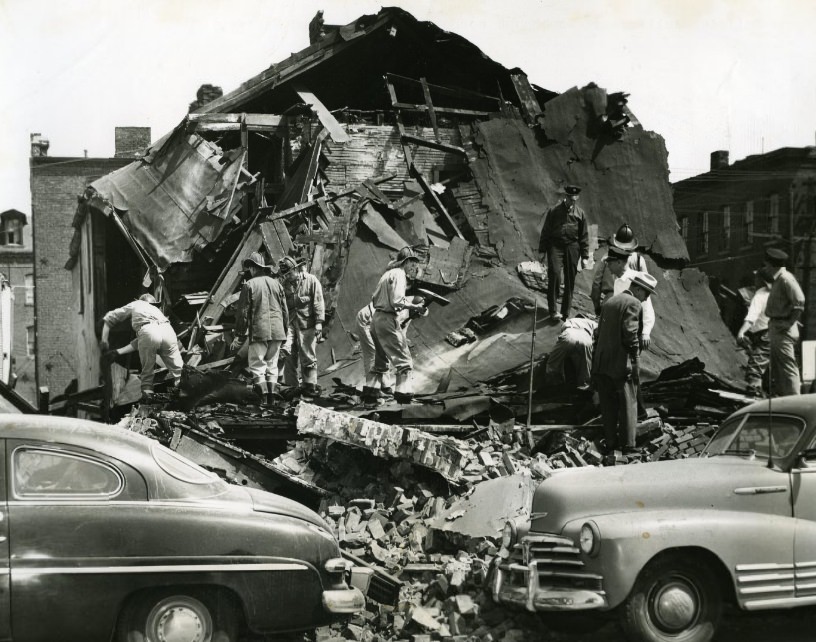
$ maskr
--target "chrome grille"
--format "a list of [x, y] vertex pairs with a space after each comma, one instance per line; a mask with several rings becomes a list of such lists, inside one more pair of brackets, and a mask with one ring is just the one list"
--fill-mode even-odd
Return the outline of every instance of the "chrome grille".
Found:
[[569, 538], [556, 535], [543, 534], [541, 535], [529, 535], [523, 538], [521, 542], [515, 545], [502, 569], [507, 572], [505, 583], [514, 586], [527, 586], [529, 573], [533, 567], [538, 574], [538, 586], [559, 589], [582, 589], [603, 593], [602, 575], [585, 571], [583, 562], [580, 557], [580, 551]]

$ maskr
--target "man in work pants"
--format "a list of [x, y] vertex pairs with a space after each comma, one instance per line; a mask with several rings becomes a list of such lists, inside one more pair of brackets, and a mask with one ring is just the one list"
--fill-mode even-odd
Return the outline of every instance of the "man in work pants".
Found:
[[769, 320], [769, 333], [772, 389], [772, 396], [797, 395], [801, 393], [801, 380], [795, 353], [795, 346], [799, 339], [799, 321], [804, 309], [805, 298], [802, 289], [792, 274], [784, 268], [788, 255], [778, 248], [770, 248], [765, 251], [764, 265], [773, 274], [773, 281], [766, 305], [766, 314]]
[[102, 349], [106, 355], [123, 354], [133, 351], [132, 345], [113, 351], [108, 350], [110, 327], [129, 320], [137, 336], [136, 345], [142, 366], [141, 377], [141, 390], [143, 399], [148, 400], [153, 396], [154, 372], [157, 354], [161, 358], [177, 385], [180, 379], [183, 363], [178, 346], [177, 337], [168, 319], [155, 304], [156, 300], [150, 293], [141, 295], [139, 299], [107, 313], [103, 319], [104, 323], [100, 341]]
[[279, 261], [280, 272], [285, 282], [287, 298], [293, 302], [289, 309], [290, 319], [287, 338], [283, 348], [286, 355], [284, 366], [284, 384], [295, 388], [298, 384], [298, 364], [302, 381], [302, 392], [309, 396], [318, 396], [316, 345], [321, 336], [325, 315], [325, 308], [322, 287], [318, 278], [302, 269], [304, 260], [288, 256]]
[[372, 319], [372, 336], [375, 347], [374, 365], [368, 375], [363, 393], [363, 401], [367, 406], [376, 405], [382, 378], [389, 370], [389, 366], [396, 371], [395, 400], [400, 403], [410, 403], [413, 396], [413, 383], [412, 379], [413, 363], [405, 332], [402, 326], [400, 312], [404, 310], [421, 312], [425, 308], [424, 303], [418, 303], [406, 296], [407, 279], [416, 277], [419, 267], [419, 259], [410, 247], [406, 247], [399, 252], [396, 258], [389, 263], [387, 271], [382, 275], [372, 297], [374, 312]]
[[748, 351], [748, 360], [746, 368], [746, 381], [752, 394], [756, 396], [762, 396], [763, 390], [763, 380], [769, 364], [770, 345], [768, 335], [768, 318], [765, 312], [768, 297], [773, 279], [769, 270], [764, 267], [754, 272], [755, 284], [756, 289], [751, 301], [743, 323], [737, 333], [737, 342]]
[[594, 334], [598, 326], [597, 322], [582, 313], [573, 318], [567, 319], [564, 323], [553, 348], [548, 355], [546, 365], [546, 376], [548, 383], [559, 384], [565, 380], [565, 364], [570, 363], [575, 377], [575, 385], [580, 391], [589, 389]]
[[283, 289], [279, 282], [269, 274], [272, 268], [264, 264], [262, 255], [258, 252], [254, 252], [243, 263], [244, 268], [250, 272], [250, 278], [243, 284], [238, 303], [238, 312], [232, 349], [238, 352], [246, 336], [249, 342], [247, 356], [254, 390], [268, 406], [274, 404], [278, 374], [278, 358], [281, 345], [286, 338], [289, 321], [288, 310]]
[[[557, 321], [567, 317], [569, 313], [580, 258], [581, 265], [585, 270], [589, 265], [589, 239], [588, 226], [584, 212], [576, 203], [581, 190], [578, 186], [568, 185], [564, 189], [564, 199], [545, 213], [539, 243], [539, 252], [542, 256], [542, 263], [546, 254], [547, 268], [547, 298], [550, 317]], [[557, 306], [557, 299], [562, 282], [563, 273], [563, 294], [559, 313]]]
[[655, 292], [656, 279], [647, 273], [635, 272], [629, 288], [622, 293], [614, 295], [603, 304], [600, 317], [596, 343], [593, 351], [592, 378], [598, 393], [605, 436], [607, 454], [622, 446], [625, 453], [636, 450], [637, 394], [639, 383], [639, 368], [640, 338], [642, 330], [642, 302]]

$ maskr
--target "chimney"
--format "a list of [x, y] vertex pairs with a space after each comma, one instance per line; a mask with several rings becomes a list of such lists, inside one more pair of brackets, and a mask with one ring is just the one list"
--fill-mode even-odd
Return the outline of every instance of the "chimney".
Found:
[[46, 157], [49, 146], [49, 141], [39, 133], [31, 133], [30, 135], [31, 157]]
[[197, 92], [197, 100], [189, 104], [188, 112], [191, 113], [203, 106], [223, 96], [223, 91], [221, 87], [216, 86], [209, 84], [205, 84], [200, 86]]
[[140, 158], [151, 143], [151, 127], [115, 127], [115, 158]]
[[726, 150], [719, 150], [711, 153], [710, 158], [710, 170], [713, 171], [728, 168], [729, 164], [729, 152]]

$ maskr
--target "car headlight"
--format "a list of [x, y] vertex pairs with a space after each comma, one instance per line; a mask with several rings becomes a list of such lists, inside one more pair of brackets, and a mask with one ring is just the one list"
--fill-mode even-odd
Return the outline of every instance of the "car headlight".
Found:
[[599, 550], [600, 544], [600, 534], [596, 525], [591, 522], [586, 522], [581, 528], [579, 536], [579, 545], [582, 552], [589, 556], [595, 556]]
[[505, 522], [502, 532], [501, 547], [509, 550], [509, 549], [513, 547], [517, 539], [517, 530], [515, 524], [511, 521]]

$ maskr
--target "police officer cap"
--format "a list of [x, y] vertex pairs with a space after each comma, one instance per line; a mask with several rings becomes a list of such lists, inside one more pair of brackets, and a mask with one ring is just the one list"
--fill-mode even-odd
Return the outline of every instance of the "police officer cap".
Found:
[[575, 196], [581, 193], [581, 187], [573, 184], [569, 184], [564, 187], [564, 193]]
[[780, 266], [784, 265], [788, 259], [788, 254], [782, 250], [777, 248], [768, 248], [765, 252], [765, 259], [773, 265]]

